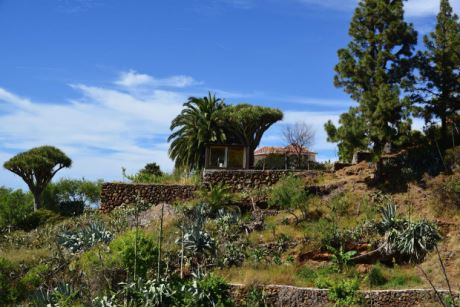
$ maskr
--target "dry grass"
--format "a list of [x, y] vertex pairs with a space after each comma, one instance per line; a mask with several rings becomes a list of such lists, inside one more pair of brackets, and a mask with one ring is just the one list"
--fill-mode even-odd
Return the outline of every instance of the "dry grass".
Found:
[[44, 248], [39, 249], [9, 249], [0, 251], [0, 257], [8, 260], [14, 263], [25, 264], [33, 264], [38, 262], [51, 256], [51, 250]]
[[227, 282], [241, 284], [275, 284], [294, 285], [301, 286], [298, 281], [295, 273], [297, 269], [294, 265], [275, 265], [270, 264], [266, 265], [257, 265], [259, 266], [246, 265], [239, 267], [225, 268], [221, 270], [217, 270], [215, 273], [225, 278]]

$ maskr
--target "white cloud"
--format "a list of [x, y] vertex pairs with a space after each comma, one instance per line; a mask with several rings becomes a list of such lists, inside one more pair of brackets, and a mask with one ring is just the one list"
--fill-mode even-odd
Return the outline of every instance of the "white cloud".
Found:
[[[439, 0], [409, 0], [406, 4], [406, 12], [408, 16], [418, 17], [429, 16], [434, 16], [439, 12], [440, 2]], [[460, 0], [450, 0], [450, 2], [453, 7], [456, 13], [460, 13]]]
[[[73, 159], [74, 163], [72, 169], [60, 171], [59, 176], [82, 177], [92, 179], [103, 178], [107, 180], [121, 180], [121, 167], [125, 166], [132, 174], [146, 163], [153, 161], [159, 163], [164, 170], [171, 171], [173, 166], [167, 154], [167, 137], [171, 120], [179, 113], [186, 96], [180, 93], [156, 89], [141, 97], [112, 89], [83, 85], [73, 85], [72, 87], [81, 93], [81, 98], [59, 104], [38, 102], [23, 98], [0, 87], [0, 142], [0, 165], [15, 153], [37, 146], [49, 144], [59, 147]], [[4, 169], [0, 169], [0, 185], [25, 187], [18, 178]]]
[[[405, 3], [405, 9], [407, 16], [414, 17], [418, 17], [433, 16], [437, 14], [439, 10], [440, 0], [410, 0]], [[329, 9], [340, 10], [348, 10], [353, 9], [358, 5], [358, 0], [297, 0], [307, 5], [319, 6], [324, 7]], [[456, 12], [460, 14], [460, 0], [451, 0], [450, 2]]]
[[123, 87], [130, 88], [134, 88], [142, 86], [157, 87], [170, 87], [183, 88], [198, 84], [200, 83], [195, 80], [189, 76], [182, 75], [178, 75], [165, 78], [156, 78], [152, 76], [146, 74], [142, 74], [132, 70], [124, 72], [120, 73], [119, 78], [115, 82], [115, 84]]

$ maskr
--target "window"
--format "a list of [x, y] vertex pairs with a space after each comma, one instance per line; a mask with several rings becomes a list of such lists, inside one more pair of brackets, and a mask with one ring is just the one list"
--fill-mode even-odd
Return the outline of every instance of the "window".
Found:
[[244, 156], [245, 152], [244, 148], [234, 148], [230, 147], [229, 149], [228, 147], [228, 163], [227, 167], [229, 168], [233, 168], [238, 169], [244, 168], [244, 162], [245, 158]]
[[209, 167], [216, 168], [225, 168], [226, 166], [226, 147], [212, 147], [210, 148]]

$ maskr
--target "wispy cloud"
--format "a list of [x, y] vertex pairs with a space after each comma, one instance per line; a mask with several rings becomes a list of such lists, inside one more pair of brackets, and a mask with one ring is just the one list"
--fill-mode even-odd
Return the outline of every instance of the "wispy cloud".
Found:
[[117, 85], [130, 88], [131, 87], [147, 86], [156, 87], [170, 87], [183, 88], [199, 84], [201, 83], [197, 81], [192, 78], [193, 77], [182, 75], [178, 75], [165, 78], [156, 78], [147, 74], [138, 73], [134, 70], [128, 70], [130, 71], [121, 72], [118, 79], [115, 82]]
[[[158, 162], [165, 170], [172, 170], [172, 163], [167, 154], [167, 137], [171, 120], [179, 113], [186, 96], [178, 92], [156, 89], [151, 91], [149, 95], [138, 96], [135, 94], [122, 92], [114, 89], [79, 84], [71, 86], [82, 95], [79, 99], [58, 104], [39, 102], [22, 97], [3, 88], [0, 88], [0, 142], [0, 164], [15, 153], [40, 145], [51, 144], [64, 150], [75, 161], [72, 169], [61, 172], [61, 176], [96, 178], [103, 178], [109, 180], [121, 180], [121, 166], [127, 167], [129, 171], [134, 172], [150, 161]], [[0, 174], [0, 184], [13, 185], [17, 186], [17, 178], [2, 168]]]
[[[405, 8], [407, 16], [414, 17], [421, 17], [432, 16], [436, 15], [439, 10], [439, 0], [410, 0], [405, 3]], [[337, 10], [350, 10], [356, 7], [359, 1], [357, 0], [297, 0], [306, 5], [323, 7], [325, 8]], [[457, 13], [460, 13], [460, 0], [450, 0], [451, 3]]]
[[[153, 161], [159, 163], [164, 170], [171, 171], [174, 166], [167, 153], [169, 146], [167, 140], [170, 122], [182, 110], [182, 103], [198, 88], [191, 86], [195, 82], [179, 82], [173, 77], [159, 79], [149, 75], [129, 71], [120, 75], [115, 85], [102, 87], [88, 84], [71, 84], [71, 88], [79, 94], [78, 98], [57, 103], [53, 103], [27, 98], [0, 86], [0, 165], [16, 153], [38, 146], [49, 144], [59, 147], [74, 160], [73, 168], [58, 173], [63, 177], [83, 177], [91, 179], [121, 180], [121, 166], [126, 167], [131, 174], [141, 168], [145, 163]], [[321, 105], [330, 111], [332, 106], [342, 104], [346, 101], [311, 98], [291, 97], [290, 101], [292, 109], [285, 111], [284, 121], [273, 126], [263, 138], [262, 145], [283, 145], [281, 130], [286, 123], [304, 121], [312, 125], [316, 132], [316, 142], [313, 149], [320, 152], [319, 158], [331, 158], [323, 155], [322, 151], [334, 152], [336, 145], [327, 143], [323, 127], [324, 123], [330, 119], [336, 122], [340, 111], [310, 112], [304, 110], [315, 105]], [[240, 100], [244, 97], [253, 100], [263, 100], [271, 95], [255, 92], [250, 94], [220, 91], [218, 95], [231, 100]], [[24, 185], [18, 177], [0, 168], [0, 185], [20, 187]], [[285, 102], [289, 99], [280, 95], [272, 95], [273, 98]], [[139, 87], [144, 89], [141, 91], [134, 90]]]

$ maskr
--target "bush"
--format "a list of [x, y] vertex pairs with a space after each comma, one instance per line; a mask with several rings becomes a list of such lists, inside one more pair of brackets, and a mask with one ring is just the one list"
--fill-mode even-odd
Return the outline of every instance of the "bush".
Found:
[[45, 208], [59, 213], [65, 216], [73, 216], [82, 214], [85, 207], [89, 207], [97, 205], [99, 201], [101, 189], [102, 181], [98, 181], [94, 182], [83, 179], [79, 180], [71, 179], [62, 179], [55, 183], [50, 183], [45, 190], [43, 194], [44, 206]]
[[387, 281], [387, 280], [383, 274], [381, 268], [378, 266], [373, 266], [369, 272], [367, 278], [368, 276], [368, 281], [371, 287], [372, 286], [380, 286], [384, 285]]
[[329, 288], [328, 297], [330, 300], [334, 302], [334, 306], [352, 306], [358, 303], [359, 299], [357, 295], [357, 291], [359, 288], [359, 281], [356, 279], [352, 279], [348, 280], [342, 280], [335, 283]]
[[33, 212], [33, 197], [31, 193], [26, 193], [21, 190], [13, 190], [2, 187], [0, 187], [0, 229], [10, 227], [15, 227], [22, 223], [27, 216]]
[[182, 306], [194, 306], [198, 307], [217, 306], [225, 307], [226, 306], [232, 306], [234, 305], [230, 298], [229, 293], [229, 288], [226, 282], [220, 277], [212, 275], [206, 275], [208, 276], [192, 281], [185, 289], [185, 296], [184, 301]]
[[21, 287], [26, 291], [31, 291], [37, 288], [41, 285], [42, 285], [45, 280], [46, 276], [49, 272], [49, 266], [46, 264], [39, 264], [36, 266], [31, 268], [20, 280]]
[[61, 216], [54, 212], [46, 209], [40, 209], [30, 214], [24, 219], [19, 223], [18, 227], [26, 231], [29, 231], [37, 228], [40, 226], [50, 223], [55, 223], [61, 220], [62, 218]]
[[19, 267], [6, 259], [0, 257], [0, 305], [7, 305], [15, 303], [19, 294], [17, 288], [16, 283], [12, 277], [18, 271]]
[[155, 242], [151, 236], [147, 236], [141, 231], [138, 232], [137, 239], [137, 250], [135, 250], [136, 240], [136, 233], [134, 230], [128, 232], [112, 241], [110, 246], [113, 262], [117, 263], [127, 270], [129, 274], [133, 274], [135, 269], [137, 276], [145, 278], [149, 269], [156, 267], [158, 256], [158, 248]]
[[295, 217], [297, 222], [301, 222], [300, 221], [299, 217], [295, 214], [294, 209], [299, 209], [302, 213], [304, 220], [308, 214], [308, 205], [307, 203], [308, 197], [307, 193], [305, 189], [305, 185], [301, 178], [296, 177], [292, 176], [287, 176], [278, 181], [274, 186], [269, 196], [269, 206], [276, 206], [285, 209]]

